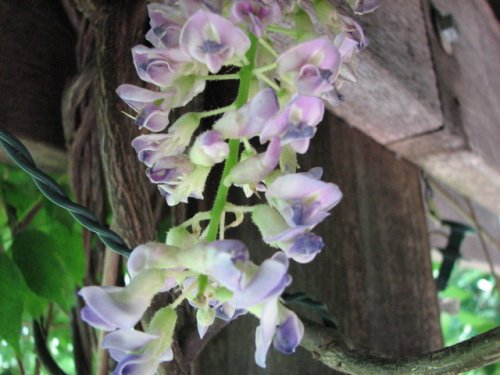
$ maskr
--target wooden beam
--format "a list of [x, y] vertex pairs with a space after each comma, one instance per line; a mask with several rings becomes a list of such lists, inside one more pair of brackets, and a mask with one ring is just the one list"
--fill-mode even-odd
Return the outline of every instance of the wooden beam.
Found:
[[389, 144], [390, 148], [423, 168], [427, 173], [495, 213], [500, 215], [500, 121], [500, 90], [500, 75], [498, 71], [498, 63], [500, 56], [500, 26], [486, 0], [459, 0], [452, 3], [444, 0], [432, 1], [442, 15], [453, 15], [459, 35], [457, 41], [452, 44], [452, 54], [447, 54], [442, 47], [432, 18], [429, 1], [424, 1], [425, 16], [438, 84], [444, 118], [443, 127], [437, 131]]
[[[346, 97], [346, 102], [330, 109], [336, 114], [380, 143], [384, 145], [437, 130], [441, 127], [443, 122], [425, 22], [424, 12], [420, 0], [392, 0], [383, 3], [377, 11], [360, 17], [354, 17], [363, 27], [370, 41], [369, 45], [358, 57], [357, 71], [358, 83], [354, 84], [345, 83], [340, 90]], [[333, 2], [343, 10], [343, 14], [352, 15], [352, 11], [343, 7], [345, 1], [335, 0]]]

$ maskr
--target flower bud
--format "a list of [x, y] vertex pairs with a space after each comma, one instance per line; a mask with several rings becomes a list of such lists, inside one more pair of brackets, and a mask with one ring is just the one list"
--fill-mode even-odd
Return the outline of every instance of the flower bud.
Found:
[[212, 130], [203, 133], [199, 135], [189, 153], [190, 158], [193, 163], [206, 167], [210, 167], [225, 160], [229, 152], [229, 146], [223, 139], [219, 132]]

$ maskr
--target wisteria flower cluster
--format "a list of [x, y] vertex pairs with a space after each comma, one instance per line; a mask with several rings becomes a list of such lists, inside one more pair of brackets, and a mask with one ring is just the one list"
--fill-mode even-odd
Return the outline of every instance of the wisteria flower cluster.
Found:
[[[322, 168], [298, 172], [297, 154], [306, 153], [324, 115], [325, 103], [335, 105], [342, 100], [339, 90], [341, 82], [355, 81], [354, 58], [368, 44], [361, 28], [352, 18], [339, 15], [328, 1], [283, 1], [243, 0], [219, 2], [188, 0], [148, 4], [150, 28], [145, 37], [152, 46], [138, 45], [131, 50], [138, 77], [158, 89], [154, 90], [123, 84], [116, 92], [136, 112], [132, 116], [138, 128], [149, 130], [133, 140], [132, 145], [141, 161], [147, 166], [147, 178], [155, 184], [170, 207], [191, 198], [202, 199], [207, 178], [215, 164], [226, 163], [212, 210], [199, 213], [168, 232], [166, 243], [148, 243], [136, 247], [128, 259], [127, 268], [131, 279], [126, 287], [85, 287], [79, 292], [86, 304], [81, 313], [83, 319], [94, 327], [107, 331], [103, 344], [118, 364], [113, 374], [154, 374], [159, 364], [173, 359], [172, 345], [176, 319], [175, 309], [185, 299], [195, 308], [199, 335], [203, 337], [216, 318], [231, 321], [242, 314], [251, 313], [261, 320], [256, 332], [255, 362], [265, 368], [267, 350], [272, 344], [281, 353], [292, 354], [302, 339], [304, 327], [297, 315], [286, 307], [280, 297], [292, 280], [288, 272], [289, 262], [309, 263], [320, 253], [326, 244], [313, 230], [343, 197], [337, 185], [321, 181]], [[239, 80], [238, 96], [232, 105], [203, 112], [188, 112], [170, 124], [170, 110], [184, 106], [205, 89], [206, 80]], [[247, 246], [239, 240], [223, 238], [225, 230], [242, 222], [247, 213], [262, 234], [263, 242], [277, 251], [259, 265], [252, 262]], [[135, 329], [155, 294], [168, 291], [178, 296], [172, 304], [157, 311], [143, 332]], [[255, 193], [263, 203], [253, 206], [237, 206], [226, 201], [229, 186], [240, 187], [248, 197]], [[373, 0], [352, 2], [356, 13], [372, 11], [379, 3]], [[199, 131], [201, 119], [218, 116], [210, 130]], [[237, 221], [226, 227], [224, 216], [229, 213], [236, 215]], [[283, 50], [274, 45], [283, 45], [284, 40], [289, 47]]]

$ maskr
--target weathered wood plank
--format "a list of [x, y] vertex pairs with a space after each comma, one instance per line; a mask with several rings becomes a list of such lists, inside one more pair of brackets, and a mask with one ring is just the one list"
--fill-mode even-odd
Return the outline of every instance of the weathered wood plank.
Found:
[[441, 46], [431, 18], [429, 3], [425, 0], [426, 20], [437, 77], [444, 118], [443, 128], [438, 131], [393, 143], [389, 147], [423, 168], [429, 174], [496, 213], [500, 213], [500, 133], [500, 73], [499, 69], [500, 53], [500, 26], [486, 0], [467, 1], [463, 0], [453, 2], [438, 0], [433, 2], [442, 14], [452, 14], [455, 20], [460, 34], [458, 40], [453, 45], [453, 55], [448, 55]]
[[[367, 49], [360, 54], [357, 69], [358, 83], [343, 85], [341, 91], [346, 96], [346, 102], [332, 109], [333, 112], [380, 143], [386, 144], [436, 130], [442, 125], [442, 117], [423, 13], [420, 0], [392, 0], [383, 3], [381, 7], [371, 14], [355, 18], [363, 27], [370, 41]], [[341, 5], [343, 1], [335, 0], [334, 3]], [[346, 9], [345, 14], [349, 14]]]

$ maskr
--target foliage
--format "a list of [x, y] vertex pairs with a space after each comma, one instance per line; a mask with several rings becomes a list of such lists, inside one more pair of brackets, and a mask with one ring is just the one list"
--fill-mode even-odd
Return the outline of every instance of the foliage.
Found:
[[[48, 347], [60, 366], [69, 373], [73, 372], [72, 347], [69, 312], [76, 302], [75, 289], [82, 284], [84, 273], [85, 261], [81, 239], [82, 233], [81, 227], [64, 211], [54, 207], [52, 203], [41, 196], [28, 175], [20, 169], [6, 165], [0, 165], [0, 275], [0, 291], [3, 297], [0, 309], [0, 374], [16, 374], [19, 360], [28, 374], [44, 373], [37, 361], [32, 333], [32, 320], [37, 319], [43, 322], [49, 330]], [[53, 176], [64, 186], [65, 176]]]
[[[446, 347], [450, 346], [492, 329], [500, 324], [500, 316], [499, 312], [500, 304], [500, 297], [497, 288], [494, 287], [494, 278], [491, 274], [480, 270], [475, 269], [457, 268], [453, 271], [447, 288], [439, 294], [441, 301], [449, 301], [454, 300], [459, 302], [459, 310], [455, 313], [451, 313], [444, 311], [441, 314], [441, 324]], [[477, 369], [466, 373], [470, 375], [491, 375], [500, 373], [500, 364], [494, 364], [481, 369]]]

